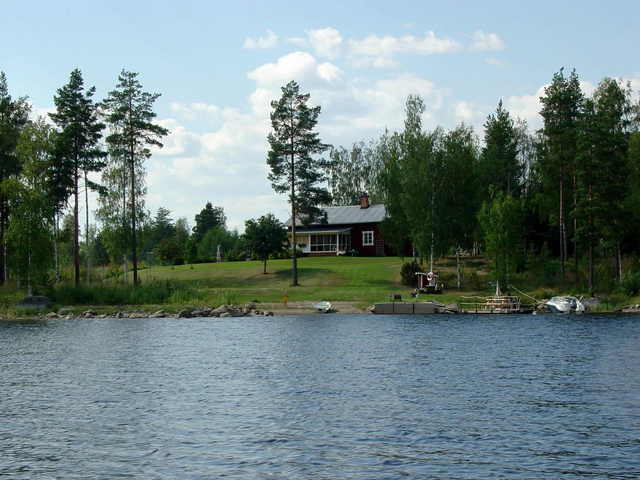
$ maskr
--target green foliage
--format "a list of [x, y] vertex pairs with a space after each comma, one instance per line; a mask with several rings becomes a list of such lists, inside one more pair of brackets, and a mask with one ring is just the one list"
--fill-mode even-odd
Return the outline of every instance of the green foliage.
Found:
[[57, 137], [55, 173], [56, 182], [64, 186], [58, 193], [63, 199], [73, 194], [74, 204], [74, 275], [76, 286], [80, 281], [79, 200], [79, 184], [81, 175], [90, 172], [98, 172], [105, 167], [104, 158], [107, 154], [101, 149], [100, 142], [105, 125], [101, 123], [97, 104], [93, 100], [95, 87], [85, 89], [80, 69], [76, 69], [71, 72], [69, 82], [58, 90], [54, 98], [56, 112], [50, 114], [51, 119], [60, 128], [60, 133]]
[[219, 246], [223, 256], [226, 256], [227, 253], [232, 250], [236, 242], [236, 235], [233, 233], [228, 231], [221, 226], [219, 226], [209, 230], [204, 236], [198, 245], [197, 249], [198, 255], [198, 260], [201, 262], [211, 262], [216, 261], [218, 248]]
[[245, 222], [245, 232], [244, 236], [246, 243], [248, 249], [264, 262], [264, 273], [266, 273], [267, 260], [270, 256], [278, 253], [284, 250], [287, 240], [287, 231], [283, 224], [271, 213], [261, 217], [257, 220], [250, 219]]
[[478, 158], [477, 140], [470, 127], [460, 126], [447, 133], [439, 127], [430, 133], [422, 130], [422, 117], [425, 108], [423, 100], [419, 96], [409, 95], [406, 104], [405, 130], [400, 134], [384, 135], [380, 142], [380, 167], [378, 182], [383, 193], [387, 216], [381, 226], [385, 239], [391, 243], [396, 251], [402, 252], [408, 239], [424, 259], [431, 254], [440, 255], [455, 247], [471, 247], [475, 239], [477, 203], [478, 198], [476, 177]]
[[489, 115], [485, 124], [485, 145], [481, 153], [479, 166], [481, 182], [484, 198], [488, 198], [489, 191], [501, 191], [512, 196], [517, 197], [519, 193], [523, 174], [523, 166], [519, 163], [517, 139], [515, 125], [508, 111], [503, 108], [502, 100], [500, 100], [495, 113]]
[[361, 195], [365, 192], [369, 195], [371, 203], [379, 203], [382, 198], [377, 179], [377, 175], [380, 168], [382, 159], [378, 142], [371, 142], [367, 144], [363, 142], [353, 144], [350, 151], [343, 147], [332, 148], [330, 153], [329, 182], [333, 206], [352, 205], [358, 204]]
[[562, 69], [553, 76], [551, 84], [545, 88], [545, 93], [540, 99], [543, 108], [540, 113], [543, 118], [544, 126], [541, 132], [544, 144], [538, 170], [544, 195], [542, 195], [544, 205], [551, 223], [559, 227], [559, 245], [561, 272], [563, 276], [568, 252], [568, 227], [571, 223], [568, 220], [569, 205], [576, 199], [574, 190], [579, 123], [584, 97], [577, 74], [575, 70], [566, 78]]
[[[292, 81], [282, 88], [282, 97], [271, 102], [272, 111], [270, 116], [272, 129], [267, 138], [270, 146], [267, 160], [270, 170], [268, 177], [276, 193], [287, 194], [291, 210], [292, 234], [295, 240], [295, 229], [298, 221], [305, 223], [311, 222], [321, 214], [318, 205], [326, 205], [330, 203], [331, 197], [324, 185], [329, 164], [326, 160], [314, 158], [328, 149], [330, 146], [322, 143], [317, 132], [314, 132], [321, 109], [320, 106], [308, 107], [309, 94], [301, 94], [297, 82]], [[295, 250], [292, 250], [292, 285], [298, 285], [297, 258]]]
[[403, 263], [400, 272], [402, 284], [414, 287], [417, 287], [418, 281], [416, 273], [424, 271], [421, 265], [417, 261], [413, 260], [410, 262]]
[[110, 92], [104, 103], [107, 114], [107, 120], [111, 128], [111, 134], [106, 138], [111, 153], [114, 157], [123, 159], [129, 176], [130, 184], [129, 197], [130, 195], [131, 245], [134, 285], [138, 283], [137, 246], [137, 187], [136, 177], [145, 160], [151, 157], [151, 147], [162, 148], [161, 139], [169, 133], [167, 129], [152, 122], [156, 116], [153, 110], [153, 105], [161, 94], [144, 92], [137, 73], [122, 70], [118, 78], [118, 83], [115, 89]]
[[134, 289], [130, 285], [120, 284], [93, 286], [83, 285], [77, 286], [63, 285], [50, 289], [47, 293], [54, 303], [64, 305], [133, 305], [179, 303], [197, 300], [203, 297], [192, 285], [166, 280], [164, 281], [152, 281], [143, 283]]
[[637, 296], [640, 292], [640, 271], [635, 271], [627, 273], [620, 287], [624, 293], [629, 296]]
[[19, 175], [22, 165], [17, 155], [16, 150], [22, 130], [27, 122], [30, 107], [25, 98], [14, 100], [9, 94], [5, 73], [0, 71], [0, 285], [4, 284], [6, 266], [4, 261], [7, 257], [5, 235], [9, 222], [9, 211], [6, 181]]
[[282, 97], [271, 102], [272, 111], [271, 118], [272, 132], [267, 136], [270, 147], [267, 162], [270, 168], [269, 178], [276, 193], [287, 193], [296, 217], [313, 219], [319, 215], [318, 205], [327, 205], [330, 201], [330, 194], [321, 185], [326, 179], [325, 171], [330, 165], [326, 160], [314, 158], [313, 155], [321, 154], [328, 149], [330, 145], [323, 144], [314, 129], [321, 110], [321, 106], [309, 107], [310, 94], [301, 94], [297, 82], [292, 81], [282, 88]]
[[226, 225], [226, 217], [222, 207], [213, 207], [211, 202], [207, 202], [204, 209], [200, 213], [195, 216], [195, 225], [193, 228], [193, 235], [196, 242], [200, 242], [206, 233], [211, 229], [220, 227], [224, 229]]
[[522, 212], [521, 203], [509, 195], [499, 191], [490, 203], [484, 202], [478, 215], [478, 219], [483, 233], [484, 243], [488, 256], [493, 259], [495, 279], [505, 288], [508, 286], [510, 274], [514, 272], [522, 251]]
[[184, 250], [182, 250], [173, 236], [169, 238], [166, 238], [160, 241], [156, 249], [157, 254], [163, 265], [178, 265], [184, 263]]

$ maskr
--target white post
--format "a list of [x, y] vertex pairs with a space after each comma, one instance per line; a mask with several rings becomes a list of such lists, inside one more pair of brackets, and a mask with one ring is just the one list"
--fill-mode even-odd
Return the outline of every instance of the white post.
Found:
[[337, 255], [340, 249], [340, 245], [339, 240], [340, 233], [338, 231], [336, 234], [336, 255]]

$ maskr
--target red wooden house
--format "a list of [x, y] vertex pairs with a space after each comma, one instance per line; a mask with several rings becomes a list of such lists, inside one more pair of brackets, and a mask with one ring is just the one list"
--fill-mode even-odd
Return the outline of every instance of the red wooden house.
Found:
[[[347, 206], [323, 207], [323, 212], [326, 216], [326, 223], [317, 223], [309, 225], [304, 225], [299, 220], [296, 224], [296, 246], [309, 256], [348, 255], [353, 251], [362, 256], [384, 256], [393, 254], [390, 246], [386, 244], [379, 227], [386, 215], [386, 210], [384, 204], [370, 204], [368, 194], [361, 197], [359, 205]], [[289, 220], [289, 239], [291, 242], [291, 229]]]

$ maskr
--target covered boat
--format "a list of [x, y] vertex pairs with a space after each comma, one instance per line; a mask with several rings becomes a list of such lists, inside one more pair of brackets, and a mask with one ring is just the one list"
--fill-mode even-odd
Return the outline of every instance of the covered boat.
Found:
[[582, 298], [579, 299], [573, 296], [554, 296], [544, 304], [550, 313], [560, 313], [564, 314], [573, 313], [584, 313], [586, 309], [582, 301]]
[[314, 305], [314, 307], [318, 312], [323, 313], [328, 313], [332, 311], [332, 304], [328, 301], [320, 301]]

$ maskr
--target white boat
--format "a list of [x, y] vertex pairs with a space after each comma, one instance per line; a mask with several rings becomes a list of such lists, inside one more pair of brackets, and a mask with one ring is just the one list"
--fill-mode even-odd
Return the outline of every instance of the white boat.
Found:
[[314, 307], [318, 312], [323, 313], [327, 313], [331, 311], [332, 309], [332, 305], [330, 302], [326, 301], [322, 301], [315, 304]]
[[586, 309], [584, 304], [581, 302], [582, 298], [579, 299], [572, 296], [554, 296], [544, 304], [551, 313], [560, 313], [564, 314], [571, 313], [584, 313]]

